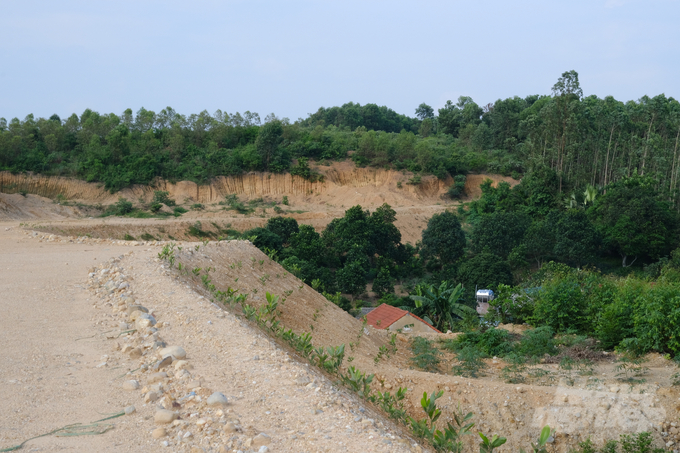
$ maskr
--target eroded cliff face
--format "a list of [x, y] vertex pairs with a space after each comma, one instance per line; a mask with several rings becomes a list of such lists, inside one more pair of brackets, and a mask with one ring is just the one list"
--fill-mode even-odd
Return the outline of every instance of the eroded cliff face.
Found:
[[280, 174], [253, 172], [242, 175], [216, 178], [208, 185], [199, 185], [190, 181], [182, 181], [175, 183], [159, 179], [149, 186], [136, 185], [113, 194], [108, 191], [100, 183], [91, 183], [71, 178], [0, 172], [0, 193], [19, 193], [24, 192], [54, 199], [58, 197], [68, 200], [91, 204], [107, 204], [115, 202], [120, 195], [134, 201], [141, 200], [148, 203], [151, 199], [155, 190], [169, 191], [170, 196], [181, 202], [213, 203], [224, 199], [226, 195], [234, 194], [248, 198], [266, 197], [324, 195], [343, 195], [343, 189], [375, 188], [392, 195], [386, 198], [402, 197], [414, 201], [440, 197], [451, 184], [452, 180], [439, 180], [433, 176], [424, 176], [419, 185], [410, 185], [406, 183], [412, 175], [390, 170], [367, 168], [330, 168], [321, 171], [325, 178], [324, 182], [311, 182], [300, 177], [287, 174]]

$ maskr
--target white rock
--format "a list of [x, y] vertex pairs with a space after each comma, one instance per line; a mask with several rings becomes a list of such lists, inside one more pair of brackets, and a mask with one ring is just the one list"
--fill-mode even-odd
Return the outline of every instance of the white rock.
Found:
[[136, 410], [135, 406], [134, 405], [130, 405], [125, 408], [124, 411], [126, 415], [130, 415], [134, 413]]
[[159, 409], [154, 416], [154, 421], [159, 424], [167, 424], [173, 422], [179, 416], [175, 412], [165, 409]]
[[271, 437], [264, 433], [260, 433], [252, 439], [252, 445], [256, 447], [259, 446], [267, 445], [271, 443]]
[[163, 357], [170, 356], [177, 360], [181, 360], [186, 358], [186, 351], [182, 347], [178, 346], [170, 346], [165, 348], [160, 351], [160, 355]]
[[124, 382], [122, 386], [124, 390], [135, 390], [139, 389], [140, 385], [138, 381], [134, 380], [129, 380]]
[[158, 393], [154, 391], [151, 391], [147, 393], [144, 398], [145, 403], [155, 402], [159, 397]]
[[228, 400], [226, 396], [223, 394], [219, 392], [214, 392], [207, 400], [207, 404], [210, 406], [224, 405], [228, 404]]
[[158, 372], [150, 375], [148, 379], [148, 383], [150, 384], [161, 381], [168, 377], [167, 373], [163, 372]]

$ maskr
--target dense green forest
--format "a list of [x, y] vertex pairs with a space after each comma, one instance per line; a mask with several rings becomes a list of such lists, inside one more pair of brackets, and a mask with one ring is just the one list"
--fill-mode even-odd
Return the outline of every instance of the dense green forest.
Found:
[[468, 97], [460, 97], [455, 104], [450, 101], [437, 112], [425, 104], [417, 106], [414, 117], [401, 115], [386, 107], [348, 103], [340, 107], [322, 108], [307, 118], [293, 122], [270, 115], [262, 121], [257, 113], [229, 114], [218, 110], [212, 116], [207, 112], [185, 116], [168, 107], [157, 113], [142, 108], [135, 115], [129, 108], [121, 115], [100, 113], [87, 109], [80, 117], [74, 114], [62, 121], [56, 114], [49, 118], [0, 119], [0, 170], [71, 176], [103, 183], [113, 191], [134, 183], [147, 184], [155, 177], [203, 182], [220, 175], [236, 175], [246, 171], [289, 172], [294, 158], [305, 157], [319, 161], [343, 159], [353, 150], [352, 159], [360, 166], [390, 167], [436, 175], [441, 178], [472, 172], [486, 171], [519, 177], [535, 167], [545, 166], [557, 173], [559, 193], [569, 195], [589, 186], [601, 187], [637, 173], [655, 178], [656, 189], [676, 206], [678, 198], [680, 104], [675, 99], [660, 95], [623, 103], [610, 97], [583, 96], [576, 71], [563, 73], [549, 95], [516, 96], [481, 107]]

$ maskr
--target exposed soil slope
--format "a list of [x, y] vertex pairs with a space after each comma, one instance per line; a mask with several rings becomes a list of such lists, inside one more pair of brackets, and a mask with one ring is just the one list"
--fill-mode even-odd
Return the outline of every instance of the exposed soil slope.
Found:
[[[401, 232], [403, 241], [413, 243], [419, 241], [429, 217], [448, 208], [454, 208], [458, 203], [443, 196], [452, 181], [441, 181], [432, 176], [424, 177], [419, 185], [406, 184], [413, 174], [381, 169], [356, 168], [352, 162], [347, 161], [316, 169], [326, 177], [325, 182], [311, 183], [301, 178], [278, 174], [254, 173], [238, 177], [218, 178], [210, 186], [199, 186], [190, 182], [169, 183], [161, 180], [153, 186], [136, 186], [112, 195], [97, 184], [63, 178], [22, 175], [0, 172], [0, 189], [13, 195], [0, 194], [0, 219], [52, 221], [48, 224], [41, 223], [41, 231], [59, 234], [121, 239], [127, 234], [137, 238], [146, 233], [160, 239], [192, 240], [197, 238], [188, 235], [188, 228], [197, 221], [201, 221], [203, 230], [215, 232], [216, 236], [223, 235], [217, 230], [230, 228], [241, 231], [264, 225], [269, 217], [279, 215], [270, 207], [245, 215], [229, 210], [219, 203], [227, 194], [237, 194], [242, 202], [260, 199], [265, 203], [276, 202], [283, 208], [283, 214], [321, 231], [332, 219], [343, 216], [346, 209], [357, 204], [372, 210], [384, 203], [390, 204], [397, 213], [396, 225]], [[96, 216], [98, 211], [87, 206], [112, 204], [120, 195], [136, 203], [150, 201], [154, 190], [167, 190], [177, 202], [187, 208], [198, 201], [206, 206], [204, 210], [190, 212], [177, 219], [119, 219], [109, 218], [99, 221], [82, 220], [88, 216]], [[481, 194], [479, 184], [489, 177], [496, 185], [499, 181], [518, 182], [511, 179], [496, 175], [469, 175], [465, 190], [475, 198]], [[72, 206], [56, 204], [57, 196]], [[280, 205], [284, 196], [288, 196], [289, 206]], [[18, 192], [29, 192], [25, 198]]]

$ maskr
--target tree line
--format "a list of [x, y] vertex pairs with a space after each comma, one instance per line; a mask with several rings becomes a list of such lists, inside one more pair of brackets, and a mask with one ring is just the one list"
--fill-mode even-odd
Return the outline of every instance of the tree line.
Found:
[[584, 96], [576, 71], [563, 73], [549, 95], [517, 96], [481, 106], [465, 95], [436, 111], [425, 103], [418, 106], [413, 117], [399, 114], [385, 106], [351, 103], [338, 107], [322, 108], [307, 117], [293, 122], [270, 114], [263, 121], [257, 113], [229, 114], [219, 110], [212, 115], [205, 111], [187, 116], [168, 107], [157, 113], [142, 108], [134, 114], [129, 108], [122, 115], [98, 113], [88, 109], [79, 116], [74, 114], [64, 120], [55, 114], [49, 118], [0, 119], [0, 170], [70, 176], [103, 183], [113, 192], [131, 184], [147, 184], [157, 177], [205, 183], [219, 175], [236, 175], [249, 171], [287, 172], [300, 157], [321, 161], [345, 159], [349, 153], [358, 166], [386, 167], [445, 177], [485, 171], [519, 178], [532, 168], [545, 166], [554, 171], [558, 179], [558, 192], [567, 196], [584, 190], [587, 186], [602, 187], [634, 174], [653, 177], [657, 190], [678, 207], [680, 105], [676, 99], [662, 95], [624, 102], [608, 97]]

